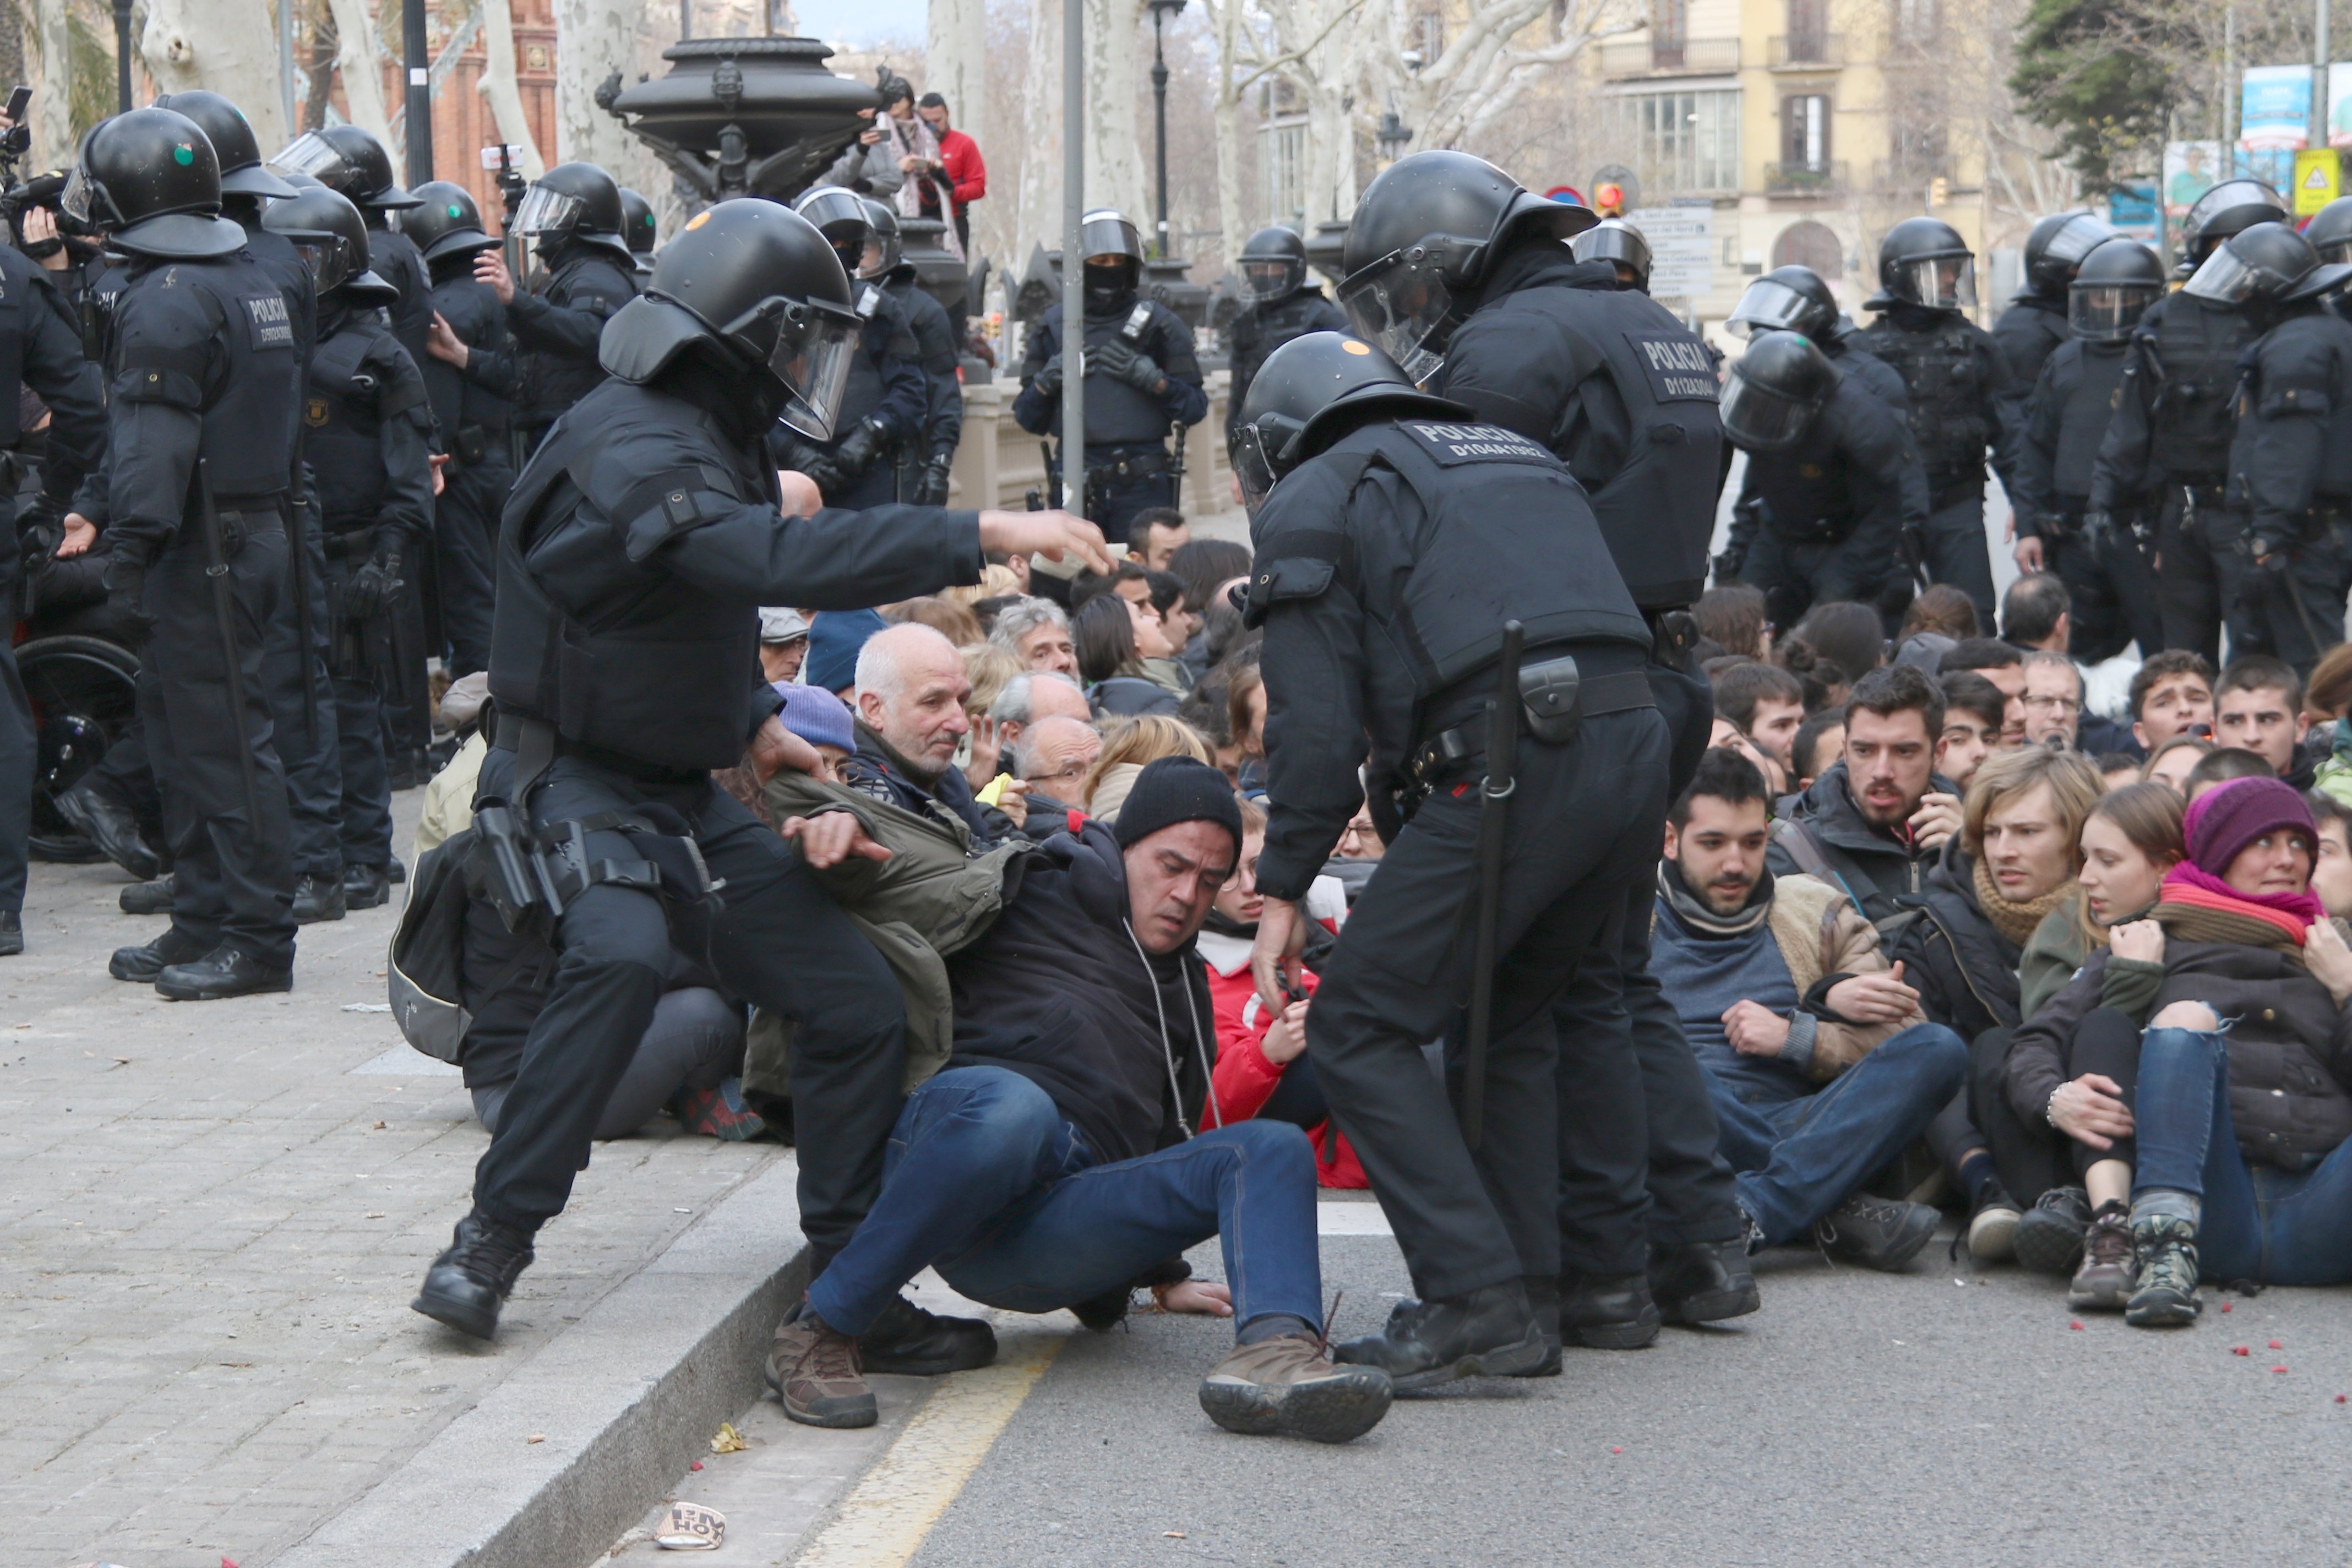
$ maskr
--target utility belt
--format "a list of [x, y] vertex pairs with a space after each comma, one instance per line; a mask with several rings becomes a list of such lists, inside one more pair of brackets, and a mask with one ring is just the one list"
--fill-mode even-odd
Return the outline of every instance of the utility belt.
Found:
[[492, 460], [506, 461], [511, 459], [509, 430], [504, 426], [468, 424], [457, 426], [454, 435], [445, 470], [452, 474], [478, 467]]
[[[285, 532], [284, 500], [282, 496], [236, 498], [215, 501], [215, 512], [220, 525], [224, 559], [232, 559], [240, 553], [248, 541]], [[182, 538], [189, 537], [187, 530], [182, 530]], [[201, 533], [195, 537], [201, 548]]]
[[322, 520], [322, 550], [328, 559], [340, 561], [363, 558], [373, 553], [379, 520], [372, 515], [362, 515], [344, 519], [329, 516]]
[[1099, 479], [1122, 482], [1161, 475], [1171, 471], [1170, 460], [1165, 449], [1147, 448], [1133, 450], [1108, 448], [1118, 453], [1114, 458], [1097, 458], [1097, 453], [1107, 448], [1088, 448], [1085, 471], [1090, 482]]
[[1984, 487], [1984, 470], [1980, 462], [1973, 470], [1961, 469], [1929, 470], [1927, 474], [1930, 510], [1940, 510], [1947, 505], [1968, 499], [1972, 494], [1980, 500]]
[[[1562, 651], [1523, 663], [1518, 681], [1524, 733], [1542, 744], [1559, 746], [1575, 740], [1583, 720], [1655, 707], [1655, 701], [1647, 669], [1639, 668], [1587, 676], [1573, 653]], [[1440, 731], [1413, 751], [1403, 768], [1406, 784], [1402, 805], [1407, 815], [1440, 784], [1485, 762], [1486, 718], [1483, 711]]]
[[1700, 634], [1694, 616], [1685, 605], [1664, 608], [1645, 608], [1641, 611], [1652, 633], [1651, 662], [1678, 671], [1686, 669]]

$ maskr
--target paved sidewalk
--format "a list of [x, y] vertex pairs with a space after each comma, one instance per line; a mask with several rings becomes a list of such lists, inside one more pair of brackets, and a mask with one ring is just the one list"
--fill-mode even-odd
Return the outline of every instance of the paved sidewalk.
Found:
[[[779, 1147], [655, 1135], [600, 1145], [566, 1215], [546, 1230], [494, 1349], [467, 1342], [406, 1310], [418, 1277], [467, 1205], [472, 1167], [485, 1143], [457, 1079], [406, 1047], [385, 1015], [341, 1010], [383, 1001], [381, 970], [395, 911], [382, 909], [304, 931], [292, 995], [173, 1005], [104, 973], [112, 947], [150, 939], [163, 921], [121, 915], [113, 868], [36, 866], [25, 918], [29, 952], [0, 963], [0, 1568], [42, 1568], [94, 1559], [134, 1568], [215, 1568], [224, 1555], [257, 1568], [348, 1504], [496, 1386], [711, 1206], [786, 1153]], [[404, 854], [420, 795], [394, 797]]]

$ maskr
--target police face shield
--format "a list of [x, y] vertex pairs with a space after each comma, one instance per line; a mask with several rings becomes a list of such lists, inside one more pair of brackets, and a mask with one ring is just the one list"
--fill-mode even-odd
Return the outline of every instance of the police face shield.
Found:
[[2267, 268], [2256, 266], [2240, 258], [2226, 242], [2212, 250], [2184, 286], [2182, 292], [2223, 304], [2241, 303], [2267, 289], [2274, 291], [2287, 281]]
[[1297, 431], [1284, 428], [1270, 417], [1262, 424], [1247, 424], [1236, 427], [1229, 454], [1233, 469], [1242, 492], [1245, 508], [1252, 510], [1261, 505], [1279, 478], [1275, 466], [1279, 455], [1296, 437]]
[[1243, 284], [1241, 292], [1244, 303], [1255, 304], [1279, 300], [1293, 289], [1300, 279], [1304, 265], [1289, 258], [1245, 259], [1241, 264]]
[[1820, 411], [1818, 402], [1797, 398], [1762, 386], [1747, 378], [1736, 363], [1729, 373], [1720, 398], [1719, 414], [1726, 436], [1738, 447], [1753, 452], [1771, 452], [1788, 449], [1803, 437]]
[[584, 205], [580, 198], [552, 190], [542, 184], [534, 184], [528, 189], [518, 207], [512, 226], [513, 232], [530, 237], [563, 233], [573, 226]]
[[59, 208], [66, 216], [87, 227], [97, 227], [119, 222], [121, 217], [109, 196], [80, 165], [76, 164], [59, 195]]
[[1910, 298], [1929, 308], [1954, 310], [1973, 307], [1977, 302], [1972, 256], [1939, 256], [1921, 258], [1902, 264], [1897, 272], [1909, 282], [1907, 289], [1896, 287], [1894, 279], [1885, 280], [1890, 292], [1900, 298]]
[[2315, 248], [2321, 261], [2327, 264], [2336, 264], [2352, 262], [2352, 234], [2343, 238], [2315, 245]]
[[812, 441], [830, 442], [862, 328], [862, 320], [848, 309], [824, 301], [792, 301], [779, 298], [761, 302], [744, 321], [727, 329], [730, 336], [743, 333], [759, 318], [772, 318], [775, 323], [774, 343], [765, 359], [766, 367], [785, 391], [786, 400], [777, 417], [796, 432]]
[[2043, 253], [2043, 264], [2070, 272], [2078, 267], [2090, 251], [2113, 236], [2114, 231], [2096, 218], [2086, 214], [2080, 215], [2065, 223], [2051, 239]]
[[882, 239], [877, 237], [868, 238], [858, 254], [856, 267], [849, 269], [853, 276], [865, 279], [879, 279], [888, 268], [888, 260]]
[[1819, 303], [1795, 289], [1771, 279], [1760, 279], [1747, 287], [1726, 324], [1726, 330], [1741, 340], [1767, 331], [1791, 330], [1811, 334], [1820, 310]]
[[343, 154], [315, 132], [307, 132], [268, 162], [282, 174], [306, 176], [331, 184], [328, 176], [344, 167]]
[[2120, 342], [2127, 337], [2147, 308], [2161, 292], [2161, 285], [2076, 285], [2070, 291], [2069, 324], [2075, 336], [2093, 342]]
[[1392, 358], [1417, 386], [1426, 384], [1441, 366], [1452, 300], [1443, 278], [1441, 258], [1418, 247], [1409, 251], [1399, 251], [1369, 265], [1342, 285], [1340, 301], [1358, 334], [1374, 342]]

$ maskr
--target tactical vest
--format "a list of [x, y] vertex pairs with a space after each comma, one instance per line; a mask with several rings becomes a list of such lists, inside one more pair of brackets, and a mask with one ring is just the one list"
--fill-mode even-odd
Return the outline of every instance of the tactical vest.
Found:
[[1839, 405], [1843, 396], [1865, 394], [1843, 382], [1796, 446], [1787, 451], [1749, 453], [1746, 487], [1760, 506], [1760, 521], [1779, 538], [1794, 543], [1835, 543], [1848, 537], [1857, 523], [1848, 479], [1853, 465], [1843, 441], [1845, 414]]
[[2208, 307], [2191, 296], [2175, 293], [2151, 308], [2153, 351], [2161, 379], [2150, 413], [2150, 456], [2158, 469], [2172, 482], [2217, 486], [2225, 482], [2234, 427], [2239, 355], [2257, 334], [2240, 311]]
[[2085, 345], [2079, 352], [2076, 383], [2061, 408], [2059, 436], [2053, 468], [2053, 485], [2058, 495], [2079, 500], [2089, 496], [2097, 455], [2113, 414], [2121, 383], [2125, 356], [2122, 345]]
[[1500, 654], [1505, 622], [1520, 621], [1528, 653], [1550, 644], [1600, 641], [1650, 647], [1650, 630], [1616, 572], [1583, 489], [1550, 452], [1504, 427], [1410, 417], [1360, 428], [1313, 460], [1339, 466], [1350, 481], [1374, 464], [1395, 472], [1419, 502], [1422, 517], [1409, 552], [1414, 565], [1401, 585], [1363, 583], [1367, 612], [1379, 619], [1416, 671], [1416, 699], [1425, 703], [1490, 666]]
[[[600, 388], [555, 425], [516, 481], [500, 530], [489, 685], [501, 711], [551, 723], [564, 740], [661, 768], [688, 770], [730, 767], [742, 757], [749, 689], [758, 668], [757, 608], [713, 595], [667, 574], [649, 574], [630, 560], [620, 531], [635, 517], [661, 507], [673, 530], [696, 526], [702, 494], [744, 490], [780, 500], [764, 452], [739, 454], [706, 414], [679, 399], [615, 380]], [[666, 426], [687, 432], [695, 444], [734, 458], [734, 468], [646, 476], [615, 508], [626, 516], [605, 518], [587, 499], [583, 484], [601, 446], [616, 426]], [[626, 609], [591, 624], [575, 617], [535, 576], [531, 560], [544, 549], [576, 557], [585, 549], [615, 584], [647, 584], [652, 591], [625, 595]]]
[[0, 268], [0, 447], [14, 447], [23, 436], [18, 410], [21, 400], [14, 392], [22, 386], [25, 346], [28, 331], [27, 310], [47, 308], [34, 291], [37, 286], [27, 279], [9, 275], [15, 268]]
[[[1086, 318], [1083, 337], [1087, 353], [1084, 388], [1087, 445], [1164, 445], [1172, 423], [1160, 399], [1099, 370], [1095, 353], [1124, 332], [1136, 307], [1132, 306], [1108, 319]], [[1160, 341], [1161, 324], [1154, 310], [1129, 342], [1139, 353], [1151, 355], [1168, 372]]]
[[388, 488], [381, 438], [384, 420], [416, 405], [422, 386], [386, 388], [380, 363], [370, 363], [377, 345], [397, 346], [390, 330], [361, 315], [341, 324], [313, 352], [303, 412], [305, 454], [312, 472], [322, 521], [330, 534], [376, 525]]
[[[304, 378], [293, 314], [277, 283], [259, 264], [240, 252], [216, 261], [162, 263], [141, 274], [128, 287], [141, 291], [170, 289], [176, 308], [204, 311], [219, 354], [219, 373], [201, 408], [202, 430], [198, 456], [205, 464], [215, 498], [256, 498], [279, 494], [289, 489], [294, 433]], [[174, 354], [124, 342], [117, 386], [132, 377], [184, 374], [203, 386], [204, 365], [176, 363]]]
[[885, 392], [879, 363], [890, 334], [890, 313], [882, 290], [873, 283], [859, 283], [853, 307], [863, 322], [859, 345], [851, 362], [834, 428], [845, 434], [854, 429], [881, 405]]
[[1337, 309], [1319, 290], [1305, 289], [1271, 306], [1251, 306], [1238, 312], [1227, 331], [1232, 348], [1232, 388], [1229, 405], [1237, 414], [1246, 390], [1267, 358], [1278, 348], [1296, 338], [1318, 330], [1345, 330], [1343, 316], [1336, 322]]
[[1907, 331], [1886, 318], [1862, 334], [1862, 346], [1893, 367], [1909, 388], [1910, 423], [1931, 492], [1937, 493], [1980, 482], [1993, 430], [1986, 416], [1983, 373], [1971, 325], [1958, 316], [1948, 316], [1927, 331]]
[[[2307, 417], [2315, 401], [2324, 411], [2326, 432], [2321, 442], [2319, 472], [2313, 479], [2313, 496], [2337, 510], [2352, 498], [2352, 326], [2326, 310], [2308, 310], [2280, 322], [2264, 340], [2245, 374], [2244, 397], [2239, 407], [2242, 421], [2249, 412], [2262, 419]], [[2294, 366], [2298, 374], [2274, 384], [2265, 379], [2265, 373], [2283, 363]], [[2240, 462], [2251, 460], [2255, 449], [2252, 442], [2242, 442]], [[2313, 386], [2313, 372], [2324, 369], [2325, 384]], [[2252, 433], [2242, 422], [2242, 432]]]

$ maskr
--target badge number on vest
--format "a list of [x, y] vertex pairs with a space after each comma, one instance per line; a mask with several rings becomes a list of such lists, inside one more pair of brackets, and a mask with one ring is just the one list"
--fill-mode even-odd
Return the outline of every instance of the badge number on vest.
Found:
[[287, 302], [282, 295], [272, 295], [245, 298], [241, 302], [248, 315], [252, 347], [256, 351], [294, 347], [295, 340]]
[[1520, 436], [1499, 426], [1406, 421], [1400, 426], [1428, 447], [1433, 459], [1445, 466], [1474, 461], [1535, 461], [1549, 464], [1556, 461], [1549, 451]]
[[1626, 338], [1653, 384], [1654, 392], [1659, 401], [1694, 400], [1718, 401], [1719, 388], [1713, 364], [1702, 345], [1693, 339], [1667, 334], [1627, 333]]

